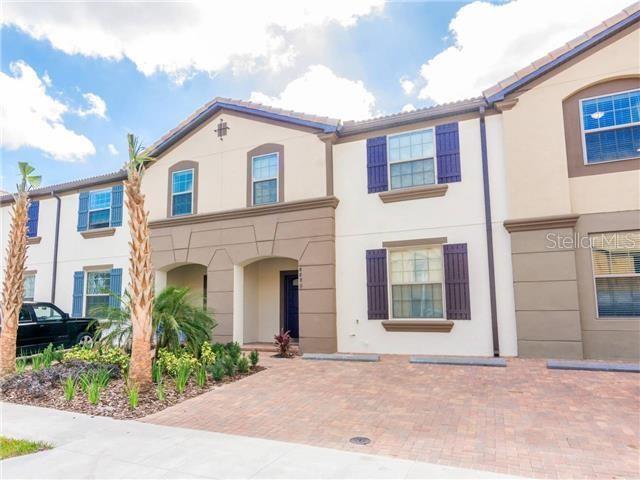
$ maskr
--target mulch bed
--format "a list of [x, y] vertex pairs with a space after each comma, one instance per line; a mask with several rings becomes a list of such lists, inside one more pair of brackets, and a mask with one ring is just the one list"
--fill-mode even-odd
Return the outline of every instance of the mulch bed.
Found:
[[125, 381], [118, 373], [116, 378], [112, 378], [107, 386], [100, 395], [100, 402], [96, 405], [92, 405], [79, 387], [74, 398], [70, 401], [65, 400], [62, 387], [59, 379], [49, 383], [48, 388], [40, 388], [35, 392], [19, 388], [14, 388], [6, 382], [16, 379], [13, 384], [25, 383], [28, 375], [34, 375], [34, 372], [25, 372], [3, 381], [1, 386], [2, 400], [15, 403], [38, 406], [99, 416], [105, 416], [120, 419], [135, 419], [149, 415], [184, 401], [261, 371], [266, 369], [261, 366], [257, 366], [245, 374], [238, 374], [231, 378], [225, 376], [221, 382], [215, 382], [209, 377], [206, 385], [202, 389], [197, 385], [193, 374], [185, 390], [181, 395], [176, 392], [174, 379], [169, 376], [164, 376], [165, 399], [161, 401], [157, 399], [155, 384], [149, 392], [139, 392], [139, 403], [137, 409], [132, 409], [129, 405], [125, 385]]

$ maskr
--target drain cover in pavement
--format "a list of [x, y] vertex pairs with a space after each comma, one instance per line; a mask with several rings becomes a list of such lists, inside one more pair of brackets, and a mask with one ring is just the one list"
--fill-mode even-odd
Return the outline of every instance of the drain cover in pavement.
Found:
[[361, 445], [366, 445], [370, 443], [371, 441], [369, 438], [365, 437], [354, 437], [349, 440], [349, 441], [354, 444]]

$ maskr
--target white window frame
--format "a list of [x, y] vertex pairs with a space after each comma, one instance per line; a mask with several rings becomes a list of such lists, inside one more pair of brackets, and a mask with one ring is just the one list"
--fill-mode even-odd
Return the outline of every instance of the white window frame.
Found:
[[89, 275], [93, 273], [108, 273], [111, 280], [111, 268], [93, 268], [91, 269], [86, 269], [84, 273], [85, 273], [85, 284], [83, 287], [83, 310], [86, 317], [89, 313], [87, 307], [87, 303], [88, 297], [106, 296], [110, 297], [111, 293], [103, 294], [88, 294], [89, 279]]
[[579, 100], [579, 113], [580, 119], [581, 137], [583, 156], [583, 164], [589, 166], [635, 159], [640, 158], [640, 151], [636, 156], [619, 159], [590, 163], [588, 163], [586, 145], [586, 134], [631, 127], [640, 125], [640, 122], [633, 122], [623, 125], [615, 125], [607, 127], [600, 127], [586, 131], [584, 125], [583, 102], [609, 96], [613, 96], [621, 94], [634, 92], [640, 89], [631, 89], [629, 90], [619, 91], [607, 94], [600, 95], [584, 98]]
[[35, 301], [35, 291], [36, 273], [25, 273], [24, 276], [23, 280], [23, 284], [24, 284], [24, 280], [28, 277], [33, 277], [33, 296], [31, 297], [26, 297], [24, 294], [27, 292], [23, 292], [23, 301], [25, 301], [30, 302]]
[[[387, 286], [387, 290], [389, 314], [389, 319], [402, 321], [411, 320], [446, 320], [446, 303], [445, 284], [444, 261], [444, 253], [443, 244], [428, 244], [424, 245], [415, 245], [399, 247], [387, 248], [387, 275], [388, 279]], [[402, 283], [396, 285], [427, 285], [440, 284], [442, 287], [442, 317], [395, 317], [393, 306], [393, 288], [394, 284], [392, 278], [392, 265], [391, 256], [392, 252], [405, 251], [411, 251], [423, 249], [435, 248], [439, 247], [441, 255], [442, 277], [441, 282], [436, 282]]]
[[[111, 225], [112, 205], [113, 199], [113, 193], [111, 188], [102, 189], [89, 191], [88, 205], [87, 222], [87, 230], [93, 230], [103, 228], [109, 228]], [[107, 227], [91, 227], [91, 212], [100, 211], [105, 210], [106, 208], [92, 209], [91, 206], [91, 195], [97, 193], [101, 193], [104, 192], [109, 192], [109, 206], [106, 210], [110, 211], [109, 212], [109, 219]]]
[[[596, 278], [627, 278], [640, 277], [640, 273], [622, 274], [596, 274], [595, 269], [595, 265], [593, 253], [593, 247], [589, 242], [590, 256], [590, 260], [592, 272], [592, 279], [595, 313], [595, 317], [598, 321], [601, 319], [608, 322], [612, 321], [630, 319], [640, 319], [640, 316], [607, 316], [601, 317], [599, 313], [598, 295]], [[635, 232], [637, 230], [630, 230], [626, 231], [618, 231], [596, 232], [589, 233], [589, 239], [594, 236], [599, 235], [606, 235]]]
[[[387, 135], [386, 139], [387, 159], [387, 169], [388, 187], [387, 191], [407, 189], [408, 188], [418, 188], [422, 186], [437, 185], [438, 181], [436, 138], [435, 127], [426, 127], [428, 128], [423, 128], [405, 131], [391, 135]], [[431, 131], [433, 140], [433, 152], [434, 174], [434, 182], [430, 184], [417, 185], [412, 187], [401, 187], [394, 189], [392, 188], [391, 171], [391, 165], [396, 164], [428, 159], [430, 157], [414, 158], [407, 160], [401, 160], [391, 161], [390, 148], [390, 140], [391, 138], [419, 132], [424, 132], [426, 131]]]
[[[275, 203], [279, 203], [281, 201], [279, 188], [280, 184], [280, 156], [278, 151], [257, 155], [251, 157], [251, 175], [252, 179], [251, 186], [251, 205], [254, 206], [271, 205]], [[263, 178], [256, 180], [254, 174], [254, 159], [269, 156], [273, 156], [271, 155], [276, 155], [277, 162], [277, 173], [275, 177]], [[264, 203], [256, 205], [254, 196], [255, 192], [255, 182], [261, 182], [276, 179], [276, 202]]]
[[[171, 172], [171, 216], [175, 217], [193, 214], [194, 200], [195, 168], [189, 168], [182, 170]], [[190, 171], [192, 176], [192, 184], [190, 190], [177, 193], [174, 193], [174, 179], [176, 174], [184, 173]], [[191, 193], [191, 200], [190, 211], [187, 213], [174, 214], [174, 208], [173, 210], [174, 200], [175, 195], [181, 195]]]

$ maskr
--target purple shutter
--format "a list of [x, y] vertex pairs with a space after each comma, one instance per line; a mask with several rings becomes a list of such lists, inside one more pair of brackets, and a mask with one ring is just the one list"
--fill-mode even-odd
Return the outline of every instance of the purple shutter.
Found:
[[388, 190], [387, 159], [387, 145], [386, 136], [367, 139], [367, 167], [368, 193], [372, 193], [384, 191]]
[[436, 126], [436, 147], [437, 163], [438, 183], [448, 183], [461, 181], [460, 152], [459, 141], [458, 122]]
[[28, 209], [27, 235], [30, 238], [37, 237], [38, 228], [39, 210], [39, 201], [36, 200], [31, 202]]
[[471, 320], [468, 266], [467, 244], [445, 244], [443, 249], [445, 280], [446, 318], [452, 320]]
[[367, 289], [368, 320], [377, 320], [388, 319], [387, 267], [386, 254], [386, 249], [376, 249], [374, 250], [367, 250], [366, 255]]

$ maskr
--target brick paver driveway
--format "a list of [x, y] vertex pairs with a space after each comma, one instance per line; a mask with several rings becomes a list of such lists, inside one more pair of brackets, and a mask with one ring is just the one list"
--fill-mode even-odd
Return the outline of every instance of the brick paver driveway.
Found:
[[[309, 444], [534, 477], [583, 478], [640, 477], [640, 375], [623, 373], [577, 372], [547, 370], [543, 361], [517, 359], [508, 361], [508, 368], [409, 365], [407, 357], [387, 356], [379, 363], [367, 363], [272, 359], [263, 354], [263, 364], [271, 368], [258, 374], [187, 401], [146, 418], [147, 422]], [[373, 442], [366, 446], [354, 446], [347, 441], [354, 436], [369, 436]]]

